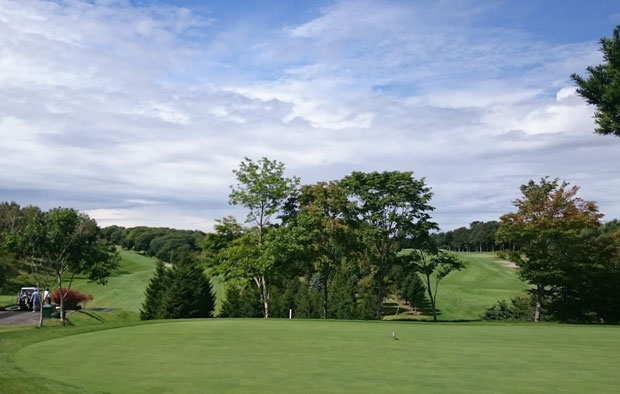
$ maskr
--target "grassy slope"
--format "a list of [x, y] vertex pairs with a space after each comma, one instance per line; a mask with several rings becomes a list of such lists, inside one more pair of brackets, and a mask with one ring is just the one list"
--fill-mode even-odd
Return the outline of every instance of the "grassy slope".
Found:
[[[478, 320], [481, 313], [488, 307], [500, 300], [508, 300], [515, 296], [522, 295], [527, 286], [518, 277], [515, 269], [509, 268], [493, 253], [454, 253], [465, 262], [467, 268], [452, 273], [440, 282], [437, 296], [438, 320]], [[407, 319], [413, 317], [402, 313], [396, 316], [389, 314], [395, 312], [391, 306], [386, 313], [386, 319]], [[424, 320], [431, 319], [431, 312], [429, 308], [423, 310], [425, 315], [417, 318]]]
[[[34, 359], [50, 360], [32, 381], [58, 385], [55, 379], [63, 379], [71, 388], [119, 393], [181, 392], [185, 393], [230, 392], [362, 393], [367, 392], [397, 393], [408, 392], [437, 393], [582, 393], [586, 392], [615, 393], [620, 382], [616, 367], [620, 362], [620, 331], [617, 327], [515, 324], [439, 324], [396, 322], [361, 322], [245, 319], [236, 320], [218, 319], [135, 326], [65, 337], [24, 347], [10, 354], [9, 377], [15, 368], [27, 369]], [[398, 342], [391, 338], [392, 330], [398, 334]]]
[[[75, 278], [72, 287], [82, 292], [91, 294], [95, 297], [92, 302], [88, 304], [88, 307], [98, 307], [119, 308], [134, 312], [138, 312], [144, 299], [144, 293], [151, 277], [154, 273], [156, 263], [155, 259], [141, 255], [131, 251], [120, 250], [121, 260], [119, 269], [114, 273], [105, 286], [90, 283], [84, 278]], [[222, 297], [224, 291], [223, 284], [218, 278], [211, 278], [214, 293], [216, 294], [216, 314], [221, 307]]]
[[476, 319], [487, 308], [499, 300], [507, 300], [518, 295], [522, 295], [527, 286], [517, 277], [516, 270], [505, 266], [493, 253], [456, 253], [466, 264], [466, 269], [452, 273], [441, 282], [438, 291], [438, 307], [441, 311], [441, 320]]
[[144, 299], [144, 291], [155, 269], [155, 260], [130, 251], [120, 251], [121, 258], [120, 267], [109, 279], [108, 283], [104, 286], [92, 283], [88, 283], [85, 278], [75, 278], [72, 287], [82, 292], [92, 294], [94, 297], [93, 301], [88, 304], [88, 307], [100, 307], [119, 308], [131, 311], [138, 312]]

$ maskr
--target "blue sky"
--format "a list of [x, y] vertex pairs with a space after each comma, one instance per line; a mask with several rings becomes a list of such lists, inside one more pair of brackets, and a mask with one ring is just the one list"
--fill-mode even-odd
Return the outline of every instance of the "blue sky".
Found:
[[43, 1], [5, 0], [0, 7], [0, 199], [45, 207], [72, 206], [88, 213], [102, 225], [151, 225], [210, 230], [214, 220], [230, 214], [245, 218], [243, 211], [227, 205], [229, 185], [235, 182], [232, 171], [244, 157], [277, 159], [286, 163], [289, 175], [298, 175], [306, 183], [340, 178], [354, 170], [413, 170], [416, 177], [425, 177], [434, 192], [435, 220], [446, 230], [477, 220], [492, 220], [509, 211], [522, 183], [545, 176], [557, 177], [581, 186], [581, 197], [597, 201], [607, 219], [620, 217], [619, 138], [594, 135], [593, 110], [576, 94], [569, 76], [601, 61], [597, 41], [620, 23], [620, 3], [609, 1], [586, 2], [554, 1], [185, 1]]

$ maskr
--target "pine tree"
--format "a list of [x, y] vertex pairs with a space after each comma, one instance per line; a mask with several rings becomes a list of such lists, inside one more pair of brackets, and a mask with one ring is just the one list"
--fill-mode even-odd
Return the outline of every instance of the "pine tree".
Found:
[[339, 271], [335, 276], [329, 288], [329, 294], [328, 294], [330, 309], [330, 317], [338, 319], [355, 319], [357, 316], [356, 287], [352, 279], [348, 275], [343, 272]]
[[238, 286], [231, 285], [226, 287], [226, 297], [223, 303], [219, 316], [222, 317], [235, 318], [242, 317], [242, 293]]
[[214, 297], [209, 279], [206, 276], [193, 255], [188, 253], [180, 257], [179, 261], [175, 264], [171, 273], [170, 284], [164, 294], [162, 301], [162, 317], [174, 319], [185, 318], [203, 318], [212, 317], [214, 309]]
[[161, 309], [162, 299], [169, 282], [169, 273], [166, 269], [162, 261], [158, 261], [157, 264], [155, 274], [151, 279], [149, 284], [146, 289], [145, 294], [145, 299], [142, 305], [142, 308], [140, 312], [140, 318], [143, 320], [148, 320], [161, 318], [160, 311]]

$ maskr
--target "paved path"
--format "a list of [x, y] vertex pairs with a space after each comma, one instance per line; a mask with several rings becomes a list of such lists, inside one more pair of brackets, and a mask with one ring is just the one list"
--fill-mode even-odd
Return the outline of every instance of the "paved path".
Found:
[[39, 313], [36, 313], [29, 311], [22, 312], [18, 311], [0, 311], [0, 325], [36, 325], [39, 320]]

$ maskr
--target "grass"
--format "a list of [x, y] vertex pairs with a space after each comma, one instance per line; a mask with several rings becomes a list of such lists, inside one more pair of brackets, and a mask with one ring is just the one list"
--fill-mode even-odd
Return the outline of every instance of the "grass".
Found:
[[[51, 392], [60, 388], [65, 391], [127, 393], [170, 392], [196, 393], [279, 392], [314, 393], [380, 392], [385, 393], [417, 392], [430, 393], [615, 393], [620, 382], [617, 367], [620, 362], [620, 331], [617, 327], [478, 323], [459, 323], [314, 321], [310, 320], [212, 319], [137, 325], [95, 332], [93, 326], [66, 329], [64, 338], [55, 329], [34, 330], [29, 337], [23, 331], [0, 334], [0, 349], [9, 348], [8, 357], [0, 357], [0, 368], [7, 372], [9, 388], [21, 390], [13, 378], [18, 370], [22, 372], [22, 380], [33, 381], [27, 391]], [[44, 360], [46, 367], [32, 372], [32, 360]], [[399, 341], [392, 340], [391, 332], [396, 331]], [[40, 341], [46, 336], [54, 341]]]
[[513, 297], [524, 294], [524, 290], [528, 287], [518, 277], [515, 269], [506, 267], [494, 253], [456, 253], [466, 263], [466, 269], [452, 273], [440, 283], [438, 293], [438, 307], [441, 313], [439, 318], [443, 320], [476, 320], [485, 309], [500, 300], [508, 300]]
[[109, 279], [107, 285], [100, 285], [93, 283], [88, 283], [86, 278], [75, 278], [72, 285], [73, 288], [82, 292], [91, 294], [95, 297], [88, 305], [88, 307], [95, 307], [118, 308], [129, 311], [138, 312], [144, 299], [144, 291], [155, 269], [155, 259], [150, 258], [130, 251], [120, 250], [121, 259], [119, 267], [112, 275]]
[[4, 306], [14, 305], [16, 301], [16, 295], [0, 295], [0, 307], [6, 307]]
[[[507, 267], [504, 262], [496, 257], [495, 253], [454, 253], [465, 262], [466, 268], [460, 271], [453, 272], [440, 282], [437, 298], [438, 319], [443, 321], [472, 320], [479, 320], [479, 316], [487, 308], [500, 300], [509, 300], [513, 297], [523, 295], [527, 285], [520, 280], [515, 269]], [[392, 298], [390, 307], [385, 309], [387, 319], [409, 319], [413, 317], [404, 313], [394, 316], [395, 301]], [[430, 304], [428, 303], [422, 309], [424, 315], [415, 319], [427, 320], [431, 318]]]
[[[74, 279], [72, 288], [93, 295], [95, 299], [86, 306], [90, 308], [100, 307], [109, 308], [118, 308], [133, 312], [139, 312], [144, 299], [145, 290], [155, 270], [156, 260], [132, 251], [120, 250], [121, 260], [118, 268], [109, 279], [107, 285], [100, 285], [88, 282], [86, 278], [80, 277]], [[220, 311], [223, 300], [221, 296], [224, 292], [224, 284], [215, 276], [211, 281], [216, 297], [216, 313]]]

